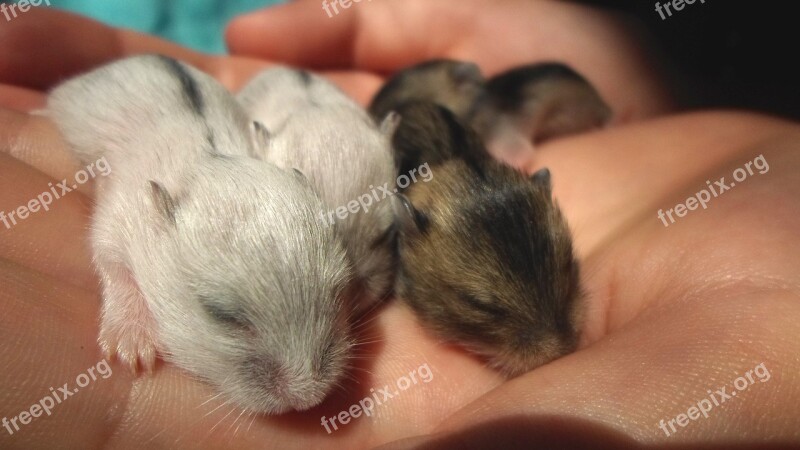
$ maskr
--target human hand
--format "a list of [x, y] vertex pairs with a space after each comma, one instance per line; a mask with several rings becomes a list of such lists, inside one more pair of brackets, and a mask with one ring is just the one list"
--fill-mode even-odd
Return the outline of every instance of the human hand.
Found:
[[[559, 61], [573, 67], [594, 85], [616, 113], [616, 124], [660, 115], [673, 107], [654, 49], [646, 47], [647, 37], [637, 24], [621, 16], [566, 2], [503, 0], [436, 0], [380, 0], [357, 3], [331, 17], [320, 7], [321, 1], [297, 1], [245, 15], [233, 21], [226, 32], [229, 47], [233, 55], [253, 57], [324, 70], [341, 70], [386, 75], [428, 59], [445, 57], [476, 62], [488, 76], [518, 65], [549, 61]], [[373, 80], [368, 86], [370, 96], [354, 95], [365, 104], [381, 84]]]
[[[706, 113], [650, 121], [542, 145], [542, 162], [553, 171], [555, 195], [576, 232], [576, 246], [584, 261], [589, 318], [581, 350], [507, 383], [461, 350], [444, 346], [419, 327], [401, 302], [393, 301], [368, 326], [372, 337], [354, 381], [310, 412], [250, 420], [217, 401], [202, 404], [215, 394], [169, 365], [160, 365], [152, 377], [133, 380], [115, 364], [113, 378], [98, 381], [57, 409], [12, 436], [0, 432], [2, 447], [128, 447], [239, 448], [334, 446], [351, 447], [376, 445], [414, 436], [441, 433], [433, 438], [478, 445], [488, 439], [502, 447], [502, 438], [559, 442], [571, 438], [593, 443], [705, 441], [743, 442], [740, 432], [756, 414], [760, 418], [750, 440], [769, 437], [781, 443], [797, 437], [788, 414], [798, 397], [797, 365], [791, 343], [797, 336], [796, 268], [797, 188], [796, 125], [744, 114]], [[65, 383], [101, 359], [95, 342], [99, 298], [85, 245], [90, 199], [75, 192], [9, 230], [0, 227], [4, 286], [0, 332], [4, 359], [13, 362], [0, 376], [4, 385], [1, 416], [14, 416], [48, 393], [47, 388]], [[46, 69], [49, 64], [79, 72], [114, 58], [145, 51], [159, 51], [195, 64], [235, 87], [265, 63], [243, 59], [208, 58], [154, 40], [50, 13], [34, 18], [44, 31], [59, 22], [72, 32], [57, 35], [64, 53], [86, 41], [126, 42], [112, 52], [87, 52], [81, 64], [68, 52], [51, 61], [31, 58], [32, 71], [1, 61], [0, 82], [40, 77], [38, 87], [22, 83], [6, 90], [8, 104], [43, 103], [41, 89], [51, 86], [61, 75]], [[0, 148], [34, 167], [5, 156], [0, 159], [0, 210], [11, 210], [39, 194], [51, 179], [70, 177], [78, 170], [51, 125], [42, 119], [6, 111], [0, 119]], [[671, 206], [705, 185], [704, 179], [722, 176], [763, 152], [772, 169], [717, 199], [706, 211], [697, 211], [664, 229], [654, 212]], [[713, 415], [667, 439], [657, 427], [658, 420], [672, 417], [762, 361], [776, 380], [752, 386], [745, 395], [715, 410]], [[433, 371], [430, 383], [419, 383], [328, 436], [319, 419], [334, 416], [387, 384], [391, 385], [425, 362]], [[375, 74], [336, 72], [332, 77], [357, 97], [369, 91], [360, 81], [381, 79]], [[57, 37], [15, 30], [35, 50]]]

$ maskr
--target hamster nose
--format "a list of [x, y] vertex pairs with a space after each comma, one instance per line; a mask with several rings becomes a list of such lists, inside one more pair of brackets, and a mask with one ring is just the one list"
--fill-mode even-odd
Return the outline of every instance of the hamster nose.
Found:
[[284, 365], [280, 365], [272, 370], [267, 385], [271, 387], [276, 396], [283, 404], [288, 406], [297, 411], [304, 411], [320, 403], [327, 393], [324, 389], [320, 389], [318, 384], [308, 379], [293, 372]]

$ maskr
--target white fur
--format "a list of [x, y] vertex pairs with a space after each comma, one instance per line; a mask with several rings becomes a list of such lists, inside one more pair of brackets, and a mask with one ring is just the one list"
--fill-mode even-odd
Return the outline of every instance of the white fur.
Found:
[[[268, 140], [262, 151], [265, 158], [281, 167], [296, 168], [306, 175], [325, 203], [325, 208], [317, 212], [321, 223], [328, 218], [328, 211], [343, 207], [387, 183], [390, 190], [395, 190], [396, 175], [390, 141], [394, 117], [387, 119], [387, 125], [380, 130], [363, 109], [327, 80], [309, 73], [283, 67], [265, 70], [253, 79], [237, 96], [252, 119], [264, 124], [268, 132]], [[368, 212], [349, 213], [345, 219], [334, 218], [336, 231], [340, 233], [360, 283], [357, 308], [367, 309], [387, 295], [393, 282], [394, 272], [390, 242], [376, 243], [392, 225], [393, 217], [390, 199], [373, 202]]]
[[[337, 297], [351, 276], [342, 243], [315, 218], [323, 204], [301, 175], [247, 156], [254, 151], [248, 135], [248, 119], [233, 98], [213, 78], [185, 65], [204, 101], [202, 115], [189, 108], [184, 87], [160, 56], [143, 56], [119, 61], [62, 84], [48, 98], [48, 112], [82, 163], [105, 156], [111, 167], [111, 176], [99, 180], [91, 238], [96, 267], [101, 277], [104, 298], [100, 342], [106, 352], [133, 366], [152, 367], [156, 349], [178, 366], [212, 383], [238, 405], [260, 412], [275, 413], [314, 406], [326, 396], [342, 374], [350, 344], [343, 308]], [[248, 325], [232, 325], [212, 316], [199, 299], [238, 313]], [[168, 196], [159, 196], [151, 181], [159, 182]], [[165, 205], [174, 201], [174, 220]]]

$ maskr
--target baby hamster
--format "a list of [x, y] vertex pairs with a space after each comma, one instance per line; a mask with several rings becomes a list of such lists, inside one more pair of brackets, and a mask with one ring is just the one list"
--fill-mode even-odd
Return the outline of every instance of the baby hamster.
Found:
[[82, 163], [105, 157], [112, 169], [110, 176], [98, 180], [97, 199], [91, 233], [94, 261], [102, 283], [103, 301], [99, 343], [108, 357], [115, 355], [135, 371], [138, 364], [151, 371], [157, 351], [174, 364], [217, 387], [234, 404], [256, 412], [273, 413], [307, 409], [321, 402], [343, 375], [352, 343], [340, 297], [350, 275], [343, 246], [315, 217], [323, 203], [299, 174], [247, 156], [254, 152], [248, 136], [248, 118], [233, 97], [210, 76], [167, 57], [148, 55], [117, 61], [59, 85], [48, 97], [47, 111]]
[[390, 136], [396, 124], [396, 116], [392, 115], [385, 120], [381, 131], [363, 109], [330, 82], [306, 71], [283, 67], [276, 67], [262, 72], [246, 85], [237, 97], [252, 119], [265, 124], [268, 139], [263, 148], [263, 157], [281, 167], [298, 169], [305, 175], [324, 201], [325, 207], [316, 212], [319, 222], [334, 229], [341, 237], [354, 268], [356, 283], [353, 293], [356, 315], [371, 307], [390, 293], [394, 277], [393, 235], [392, 230], [393, 219], [391, 203], [375, 200], [371, 193], [379, 187], [395, 193], [395, 172], [390, 145]]
[[[582, 307], [578, 263], [573, 253], [570, 231], [557, 205], [551, 196], [550, 174], [546, 168], [529, 177], [488, 157], [478, 138], [448, 110], [429, 103], [412, 103], [398, 108], [401, 119], [393, 144], [404, 154], [436, 152], [442, 139], [447, 139], [456, 156], [430, 165], [436, 176], [431, 182], [412, 185], [395, 202], [399, 234], [399, 268], [396, 290], [426, 325], [440, 336], [486, 358], [490, 364], [510, 376], [518, 375], [576, 349]], [[413, 141], [404, 139], [406, 126], [430, 130]], [[434, 125], [419, 125], [438, 115]], [[476, 148], [460, 148], [469, 144]]]
[[559, 63], [545, 63], [518, 67], [492, 77], [486, 84], [484, 92], [480, 95], [466, 119], [488, 145], [493, 154], [505, 159], [517, 156], [538, 143], [561, 136], [579, 133], [604, 126], [611, 119], [611, 110], [591, 84], [571, 68]]
[[370, 110], [375, 118], [381, 118], [404, 103], [415, 100], [430, 101], [448, 109], [472, 127], [483, 140], [492, 155], [514, 166], [523, 165], [530, 157], [535, 144], [560, 136], [577, 133], [605, 125], [610, 120], [611, 111], [595, 89], [577, 72], [560, 63], [545, 63], [517, 67], [484, 81], [476, 64], [449, 60], [432, 60], [403, 70], [389, 80], [374, 98]]
[[430, 101], [447, 108], [461, 118], [466, 117], [471, 110], [474, 102], [482, 92], [485, 81], [478, 66], [472, 63], [445, 59], [438, 59], [421, 63], [403, 70], [391, 78], [374, 97], [369, 108], [370, 114], [378, 120], [382, 120], [387, 114], [402, 104], [409, 101], [420, 100]]

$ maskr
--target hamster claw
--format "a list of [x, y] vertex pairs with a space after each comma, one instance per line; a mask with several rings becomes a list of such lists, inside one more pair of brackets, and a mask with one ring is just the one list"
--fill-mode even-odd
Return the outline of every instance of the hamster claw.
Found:
[[148, 375], [152, 374], [155, 366], [156, 353], [155, 342], [149, 330], [139, 330], [138, 327], [133, 329], [129, 328], [114, 332], [101, 332], [99, 344], [104, 355], [108, 360], [116, 359], [123, 365], [127, 367], [134, 376], [138, 376], [141, 373]]

